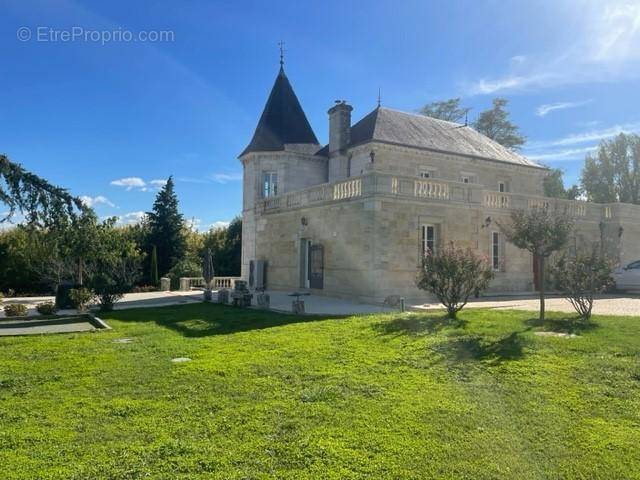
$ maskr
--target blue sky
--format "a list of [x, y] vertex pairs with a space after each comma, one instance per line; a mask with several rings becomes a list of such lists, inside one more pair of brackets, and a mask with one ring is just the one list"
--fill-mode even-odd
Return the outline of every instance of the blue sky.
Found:
[[[174, 176], [183, 213], [204, 229], [230, 219], [241, 211], [241, 166], [236, 157], [250, 139], [278, 69], [278, 40], [286, 41], [286, 72], [321, 143], [327, 140], [327, 111], [335, 99], [347, 99], [354, 107], [354, 121], [374, 108], [379, 87], [383, 105], [412, 112], [429, 101], [461, 96], [465, 105], [472, 107], [471, 120], [497, 96], [508, 97], [513, 119], [529, 139], [524, 154], [565, 170], [568, 183], [576, 181], [585, 155], [600, 141], [621, 131], [640, 132], [640, 3], [636, 1], [439, 1], [367, 2], [334, 1], [312, 2], [118, 1], [58, 1], [0, 0], [0, 151], [32, 170], [88, 199], [101, 216], [118, 215], [122, 222], [133, 221], [151, 207], [156, 189], [170, 175]], [[144, 41], [143, 35], [162, 37]]]

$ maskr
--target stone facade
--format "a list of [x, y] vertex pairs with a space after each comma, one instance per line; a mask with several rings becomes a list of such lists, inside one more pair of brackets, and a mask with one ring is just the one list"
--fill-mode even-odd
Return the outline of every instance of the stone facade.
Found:
[[[309, 287], [316, 294], [350, 297], [372, 302], [381, 302], [389, 295], [401, 295], [410, 300], [425, 300], [426, 294], [415, 287], [416, 274], [425, 246], [425, 235], [429, 235], [436, 250], [449, 242], [468, 247], [487, 257], [497, 271], [491, 286], [493, 292], [534, 291], [533, 261], [530, 254], [506, 243], [496, 223], [507, 219], [512, 210], [539, 207], [546, 203], [552, 208], [569, 213], [576, 221], [574, 245], [601, 242], [613, 258], [622, 263], [640, 258], [640, 207], [623, 204], [602, 205], [583, 202], [544, 198], [542, 184], [546, 169], [486, 141], [464, 126], [439, 122], [434, 128], [448, 127], [445, 134], [458, 137], [453, 144], [457, 152], [422, 146], [429, 139], [401, 142], [389, 141], [389, 132], [399, 127], [393, 121], [423, 122], [422, 118], [415, 119], [388, 111], [381, 113], [368, 138], [363, 139], [361, 123], [349, 128], [351, 107], [342, 102], [329, 109], [330, 133], [329, 145], [322, 150], [318, 144], [286, 144], [276, 151], [245, 151], [241, 157], [244, 170], [242, 277], [248, 278], [250, 260], [267, 261], [267, 288], [292, 290]], [[277, 179], [277, 193], [265, 187], [265, 174], [273, 173]], [[315, 288], [309, 277], [317, 278], [321, 274], [321, 288]], [[385, 114], [394, 116], [385, 124], [379, 125]], [[495, 151], [495, 158], [484, 156], [485, 152]]]

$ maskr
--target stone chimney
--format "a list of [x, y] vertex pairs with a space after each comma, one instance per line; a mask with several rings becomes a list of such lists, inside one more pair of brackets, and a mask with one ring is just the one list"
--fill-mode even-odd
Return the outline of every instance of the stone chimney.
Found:
[[335, 153], [342, 152], [350, 144], [351, 111], [354, 109], [343, 100], [339, 100], [334, 106], [328, 110], [329, 118], [329, 152], [330, 156]]

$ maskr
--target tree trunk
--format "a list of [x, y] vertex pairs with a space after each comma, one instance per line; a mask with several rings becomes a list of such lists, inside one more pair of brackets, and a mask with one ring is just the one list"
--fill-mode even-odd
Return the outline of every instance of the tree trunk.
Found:
[[83, 260], [81, 257], [78, 261], [78, 284], [81, 286], [83, 286]]
[[545, 272], [544, 270], [545, 264], [543, 255], [538, 257], [539, 275], [539, 287], [540, 310], [539, 317], [540, 321], [545, 321]]

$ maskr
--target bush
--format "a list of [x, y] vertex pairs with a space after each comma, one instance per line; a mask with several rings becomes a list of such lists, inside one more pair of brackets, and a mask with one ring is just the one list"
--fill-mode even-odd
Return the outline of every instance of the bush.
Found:
[[576, 311], [583, 320], [589, 320], [592, 312], [594, 296], [604, 291], [614, 283], [611, 276], [612, 264], [601, 252], [596, 245], [590, 252], [578, 251], [573, 255], [563, 254], [551, 268], [554, 285], [572, 305]]
[[4, 296], [3, 295], [1, 291], [0, 293], [0, 304], [2, 304]]
[[70, 283], [64, 283], [57, 286], [56, 293], [55, 304], [58, 309], [62, 309], [77, 308], [77, 304], [73, 300], [70, 295], [71, 289], [78, 289], [82, 288], [81, 286], [76, 284]]
[[10, 317], [27, 316], [27, 306], [22, 304], [6, 304], [4, 307], [5, 316]]
[[143, 285], [139, 286], [135, 286], [131, 289], [132, 293], [144, 293], [157, 291], [159, 289], [155, 286], [151, 285]]
[[69, 291], [69, 295], [72, 301], [76, 306], [79, 311], [87, 311], [89, 304], [95, 299], [95, 294], [92, 290], [85, 288], [74, 288]]
[[45, 302], [37, 305], [36, 308], [37, 312], [42, 315], [52, 315], [56, 313], [57, 309], [55, 303], [51, 302]]
[[477, 255], [469, 249], [461, 249], [451, 245], [436, 254], [427, 254], [418, 275], [417, 284], [418, 288], [428, 291], [434, 294], [447, 310], [449, 317], [455, 319], [458, 313], [466, 304], [470, 295], [477, 295], [488, 287], [489, 283], [493, 277], [493, 273], [487, 261]]
[[179, 287], [180, 278], [185, 277], [202, 277], [202, 265], [193, 260], [184, 259], [178, 262], [170, 271], [167, 276], [171, 279], [171, 290], [177, 290]]

